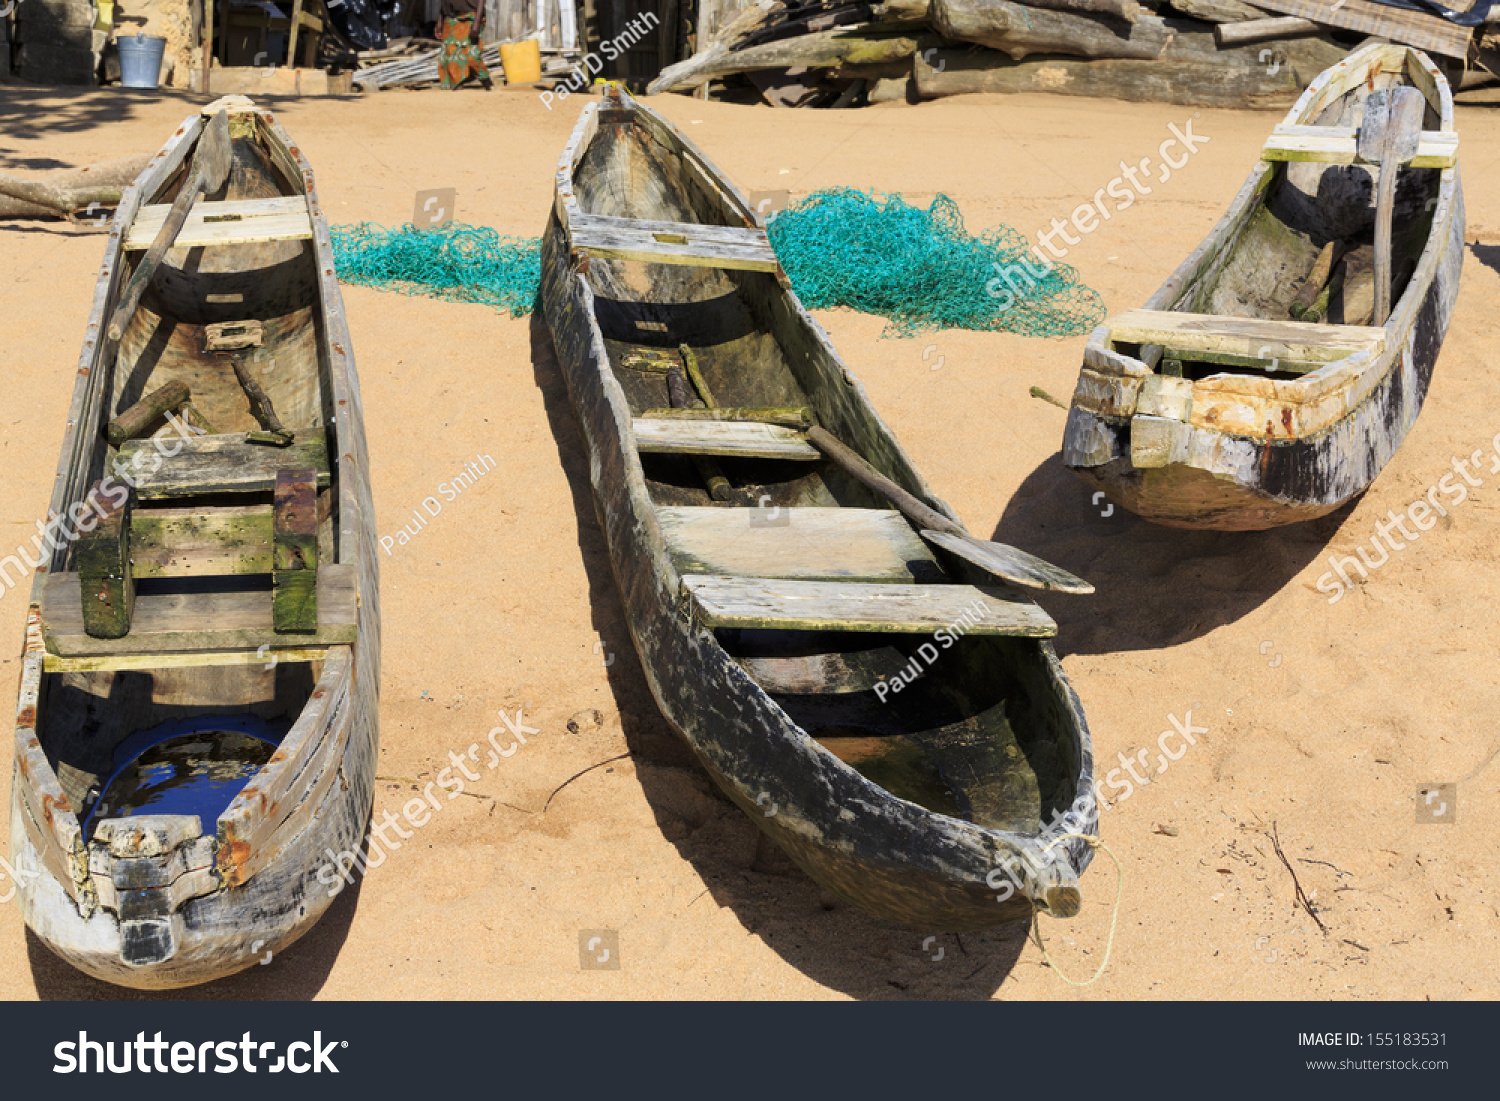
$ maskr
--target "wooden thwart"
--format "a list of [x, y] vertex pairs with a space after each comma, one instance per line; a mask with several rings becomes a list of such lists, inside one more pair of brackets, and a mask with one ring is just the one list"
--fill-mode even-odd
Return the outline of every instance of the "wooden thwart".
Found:
[[139, 509], [132, 515], [130, 552], [136, 578], [248, 575], [272, 573], [272, 508], [266, 505], [244, 506], [204, 506]]
[[1155, 344], [1188, 351], [1219, 352], [1260, 359], [1284, 359], [1293, 361], [1330, 362], [1364, 350], [1378, 355], [1385, 347], [1385, 331], [1379, 327], [1318, 324], [1154, 310], [1133, 309], [1107, 322], [1111, 340], [1117, 343]]
[[[1350, 126], [1336, 126], [1279, 124], [1263, 147], [1261, 157], [1269, 161], [1294, 161], [1337, 164], [1360, 164], [1369, 163], [1358, 155], [1356, 127]], [[1459, 143], [1457, 133], [1445, 131], [1422, 131], [1415, 156], [1409, 163], [1411, 167], [1448, 169], [1457, 163]]]
[[[184, 248], [312, 238], [312, 225], [306, 196], [287, 196], [261, 199], [214, 202], [201, 201], [193, 207], [174, 243], [175, 248]], [[126, 236], [124, 247], [128, 250], [140, 250], [149, 247], [170, 212], [170, 205], [151, 205], [141, 207]]]
[[1004, 601], [979, 588], [966, 585], [897, 585], [684, 575], [683, 588], [693, 601], [695, 617], [708, 626], [732, 628], [925, 634], [958, 622], [964, 624], [966, 634], [1050, 637], [1056, 634], [1056, 623], [1035, 603]]
[[[288, 638], [274, 629], [271, 598], [265, 590], [216, 593], [137, 594], [128, 637], [117, 639], [95, 638], [85, 631], [81, 613], [79, 574], [59, 573], [46, 578], [42, 607], [43, 633], [48, 652], [64, 657], [118, 654], [179, 653], [202, 650], [255, 650], [260, 646], [285, 646]], [[354, 643], [356, 635], [356, 581], [353, 566], [340, 564], [318, 569], [318, 619], [316, 631], [296, 638], [300, 648]]]
[[797, 431], [779, 426], [749, 422], [716, 422], [636, 418], [633, 423], [638, 450], [644, 453], [665, 453], [695, 455], [709, 455], [813, 461], [821, 458], [820, 452], [806, 441]]
[[776, 272], [780, 265], [764, 230], [695, 224], [660, 222], [589, 215], [570, 215], [569, 224], [572, 247], [596, 257], [696, 266]]
[[659, 506], [656, 513], [673, 562], [680, 573], [766, 578], [911, 584], [916, 581], [941, 579], [942, 572], [930, 550], [897, 510], [830, 507], [784, 507], [744, 508]]
[[159, 468], [149, 474], [155, 444], [150, 440], [127, 441], [119, 454], [127, 466], [135, 461], [136, 452], [144, 452], [135, 495], [142, 500], [166, 499], [225, 492], [269, 492], [274, 488], [277, 472], [282, 469], [316, 469], [319, 488], [330, 485], [325, 429], [315, 428], [294, 432], [294, 443], [284, 448], [247, 443], [243, 434], [204, 436], [172, 441], [182, 449], [175, 455], [162, 455]]

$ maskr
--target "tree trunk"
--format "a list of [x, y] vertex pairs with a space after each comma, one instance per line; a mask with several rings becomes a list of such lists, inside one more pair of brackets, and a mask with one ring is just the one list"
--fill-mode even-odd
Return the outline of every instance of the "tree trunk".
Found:
[[692, 88], [727, 75], [765, 69], [818, 68], [844, 64], [860, 65], [885, 63], [911, 56], [916, 50], [916, 38], [899, 35], [870, 35], [861, 26], [802, 35], [732, 51], [718, 43], [687, 61], [664, 70], [648, 87], [649, 94]]
[[0, 217], [63, 216], [87, 211], [91, 203], [105, 208], [117, 205], [124, 189], [144, 171], [150, 160], [150, 156], [135, 156], [75, 169], [56, 171], [38, 179], [25, 179], [0, 172]]
[[1075, 55], [1098, 58], [1127, 58], [1148, 59], [1158, 57], [1174, 34], [1159, 18], [1143, 16], [1133, 22], [1097, 13], [1082, 15], [1041, 9], [1000, 0], [932, 0], [933, 25], [947, 38], [978, 43], [1007, 53], [1014, 61], [1035, 53]]
[[1212, 23], [1232, 23], [1265, 18], [1268, 12], [1237, 0], [1167, 0], [1171, 8], [1184, 15]]
[[1289, 106], [1312, 78], [1345, 55], [1344, 49], [1320, 37], [1277, 44], [1280, 55], [1263, 64], [1256, 47], [1216, 51], [1211, 34], [1189, 34], [1178, 37], [1164, 56], [1156, 60], [1112, 59], [1081, 61], [1060, 58], [1018, 63], [1008, 62], [1001, 53], [977, 53], [956, 48], [914, 57], [916, 88], [924, 98], [978, 92], [1016, 93], [1034, 92], [1114, 98], [1136, 102], [1159, 102], [1193, 106], [1280, 108]]

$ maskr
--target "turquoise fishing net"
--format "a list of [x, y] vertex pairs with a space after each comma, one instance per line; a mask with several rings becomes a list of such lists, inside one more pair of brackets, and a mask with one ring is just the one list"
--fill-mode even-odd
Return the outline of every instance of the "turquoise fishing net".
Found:
[[505, 237], [493, 229], [452, 222], [442, 227], [422, 230], [410, 224], [388, 229], [368, 223], [332, 227], [331, 234], [337, 272], [342, 281], [413, 295], [424, 295], [451, 301], [483, 303], [508, 310], [513, 317], [523, 316], [532, 310], [540, 278], [540, 239]]
[[[973, 237], [966, 230], [956, 203], [941, 193], [925, 211], [899, 198], [841, 188], [816, 191], [771, 218], [767, 232], [796, 293], [810, 309], [846, 307], [889, 318], [885, 336], [904, 336], [944, 328], [1013, 332], [1029, 336], [1085, 335], [1102, 321], [1106, 313], [1100, 295], [1078, 281], [1076, 270], [1061, 263], [1046, 270], [1019, 231], [1002, 224]], [[540, 240], [506, 237], [492, 229], [455, 223], [431, 230], [407, 225], [390, 230], [362, 222], [331, 229], [338, 276], [346, 282], [455, 301], [488, 303], [520, 317], [532, 310], [540, 277]]]
[[910, 205], [899, 197], [841, 188], [816, 191], [772, 217], [767, 231], [785, 271], [806, 307], [817, 309], [844, 307], [889, 318], [886, 336], [908, 336], [925, 331], [948, 328], [1012, 332], [1029, 336], [1068, 336], [1088, 333], [1104, 319], [1105, 309], [1099, 294], [1079, 282], [1075, 269], [1058, 263], [1047, 272], [1020, 232], [1002, 224], [973, 237], [966, 230], [957, 204], [940, 193], [926, 211]]

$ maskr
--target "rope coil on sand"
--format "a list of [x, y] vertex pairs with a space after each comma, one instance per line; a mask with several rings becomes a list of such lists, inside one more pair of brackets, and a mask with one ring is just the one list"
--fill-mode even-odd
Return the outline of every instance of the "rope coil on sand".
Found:
[[1110, 960], [1123, 893], [1124, 878], [1123, 867], [1118, 857], [1098, 836], [1073, 832], [1059, 835], [1046, 845], [1048, 851], [1060, 842], [1070, 838], [1076, 838], [1084, 841], [1095, 851], [1103, 850], [1115, 863], [1117, 870], [1117, 892], [1110, 923], [1103, 960], [1092, 977], [1083, 981], [1074, 980], [1065, 975], [1051, 958], [1042, 940], [1040, 925], [1041, 908], [1033, 910], [1032, 934], [1044, 960], [1060, 979], [1072, 986], [1081, 988], [1091, 985], [1101, 977]]

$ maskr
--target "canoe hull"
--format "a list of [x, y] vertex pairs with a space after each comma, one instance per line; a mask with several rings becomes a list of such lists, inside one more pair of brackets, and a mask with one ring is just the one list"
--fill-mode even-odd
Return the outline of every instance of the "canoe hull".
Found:
[[[1021, 674], [1052, 710], [1049, 718], [1069, 732], [1075, 806], [1040, 838], [1001, 833], [900, 800], [868, 781], [811, 740], [706, 630], [682, 614], [676, 570], [672, 567], [630, 434], [631, 412], [612, 374], [588, 279], [573, 264], [566, 232], [555, 211], [543, 236], [541, 304], [565, 382], [588, 449], [594, 500], [627, 620], [650, 689], [663, 715], [725, 795], [806, 872], [828, 890], [881, 919], [927, 931], [981, 929], [1030, 918], [1043, 898], [1066, 898], [1076, 905], [1076, 881], [1093, 857], [1087, 842], [1064, 834], [1096, 834], [1091, 745], [1081, 706], [1048, 643], [1015, 638]], [[827, 338], [788, 292], [785, 303], [820, 342]], [[864, 402], [862, 387], [846, 370], [841, 380], [848, 402]], [[893, 454], [905, 456], [880, 424], [881, 442]], [[739, 194], [718, 180], [726, 194]]]
[[[1169, 527], [1220, 530], [1262, 530], [1327, 516], [1366, 490], [1400, 447], [1421, 411], [1456, 302], [1464, 252], [1464, 211], [1460, 189], [1445, 252], [1411, 328], [1389, 361], [1384, 376], [1361, 403], [1329, 429], [1307, 438], [1271, 441], [1185, 425], [1183, 447], [1194, 459], [1152, 469], [1137, 468], [1130, 460], [1130, 419], [1102, 416], [1074, 404], [1069, 412], [1064, 445], [1064, 463], [1087, 484], [1142, 518]], [[1115, 456], [1101, 463], [1096, 461], [1102, 453]]]
[[[1063, 463], [1092, 488], [1147, 520], [1171, 527], [1222, 530], [1260, 530], [1327, 516], [1366, 490], [1401, 445], [1420, 412], [1457, 298], [1464, 253], [1465, 215], [1459, 169], [1455, 163], [1435, 174], [1433, 197], [1425, 203], [1433, 219], [1421, 260], [1384, 328], [1384, 349], [1366, 359], [1356, 356], [1308, 374], [1290, 383], [1252, 374], [1215, 375], [1192, 384], [1191, 415], [1170, 411], [1165, 419], [1136, 417], [1142, 364], [1126, 356], [1121, 370], [1105, 325], [1091, 337], [1064, 435]], [[1423, 55], [1403, 47], [1371, 45], [1318, 78], [1285, 122], [1304, 127], [1360, 83], [1345, 68], [1405, 74], [1407, 81], [1430, 88], [1441, 128], [1451, 132], [1452, 102], [1446, 83]], [[1202, 286], [1232, 253], [1273, 180], [1276, 167], [1262, 159], [1214, 231], [1146, 304], [1150, 310], [1173, 311], [1205, 296]], [[1132, 437], [1137, 428], [1153, 433], [1145, 466], [1132, 460]], [[1220, 413], [1235, 424], [1216, 427]]]
[[[138, 989], [172, 989], [211, 981], [270, 961], [313, 927], [344, 885], [330, 867], [342, 854], [358, 852], [373, 804], [378, 738], [380, 635], [378, 559], [359, 382], [326, 227], [310, 167], [272, 114], [239, 97], [228, 97], [233, 126], [258, 126], [263, 146], [292, 192], [308, 196], [307, 283], [317, 316], [316, 337], [305, 342], [316, 353], [335, 488], [329, 505], [337, 524], [337, 565], [351, 568], [355, 582], [355, 642], [301, 653], [295, 634], [276, 644], [289, 650], [286, 662], [265, 653], [154, 656], [120, 653], [126, 673], [90, 672], [48, 653], [43, 630], [43, 596], [49, 577], [72, 564], [64, 542], [36, 569], [23, 648], [15, 732], [9, 857], [19, 876], [14, 892], [31, 933], [62, 959], [93, 978]], [[254, 711], [258, 700], [275, 700], [282, 682], [300, 684], [306, 702], [284, 716], [291, 725], [268, 763], [251, 777], [218, 821], [150, 814], [105, 820], [84, 834], [76, 782], [65, 792], [58, 741], [79, 717], [107, 716], [129, 680], [156, 686], [133, 697], [133, 704], [175, 715]], [[189, 118], [120, 200], [89, 320], [50, 510], [62, 515], [96, 477], [105, 458], [100, 427], [110, 414], [101, 333], [126, 272], [124, 238], [139, 209], [171, 180], [203, 125], [203, 115]], [[180, 701], [160, 685], [207, 671], [196, 702]], [[220, 699], [213, 685], [270, 685], [262, 694]]]

